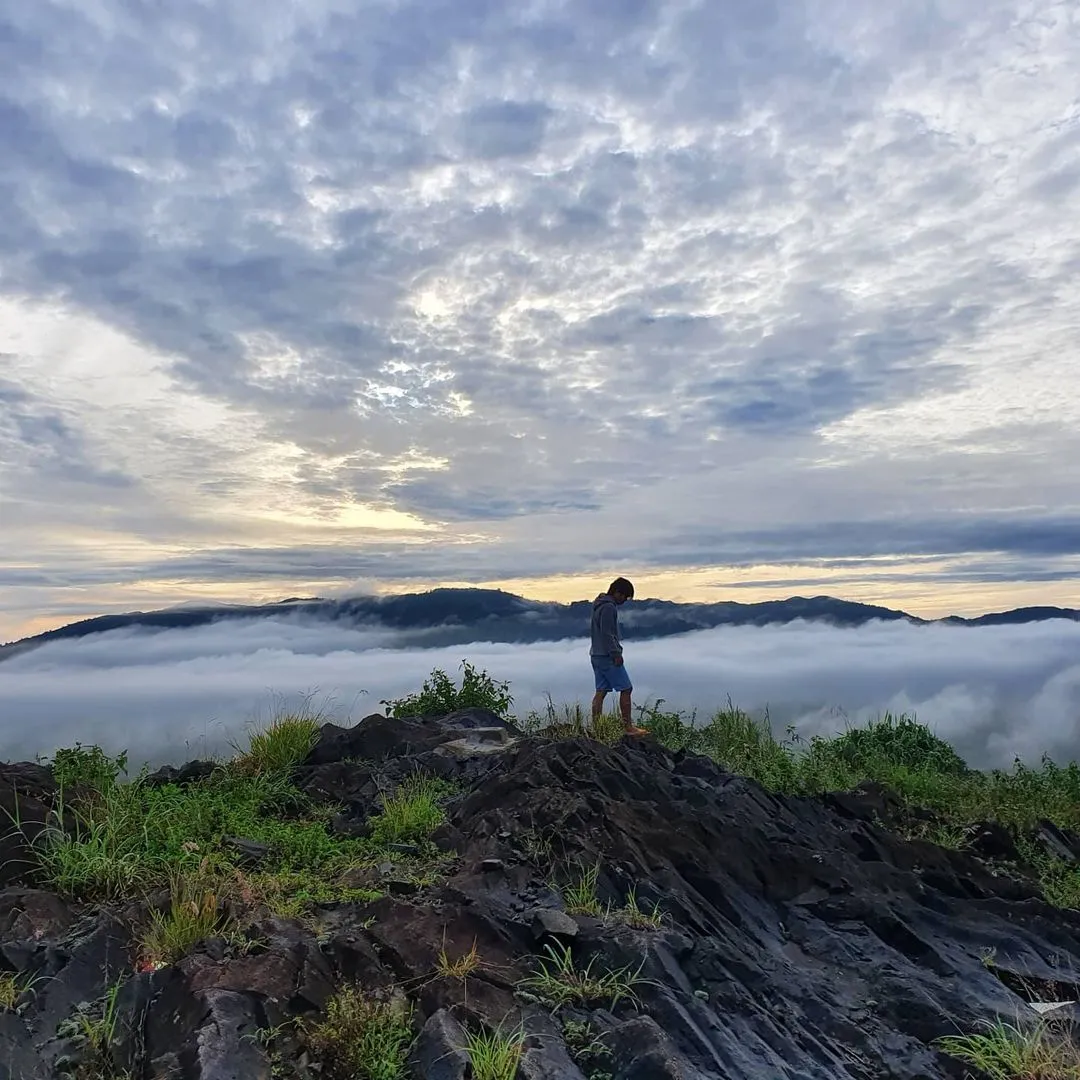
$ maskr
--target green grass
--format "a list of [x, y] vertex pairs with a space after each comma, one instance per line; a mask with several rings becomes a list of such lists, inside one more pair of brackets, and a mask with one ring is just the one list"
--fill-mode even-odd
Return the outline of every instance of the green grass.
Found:
[[300, 713], [288, 713], [275, 717], [266, 727], [253, 729], [249, 734], [249, 747], [233, 760], [238, 771], [256, 774], [287, 774], [304, 760], [316, 745], [324, 719], [320, 714]]
[[634, 972], [630, 968], [597, 970], [595, 957], [583, 968], [577, 968], [568, 946], [548, 944], [545, 948], [547, 959], [539, 959], [537, 971], [519, 982], [517, 989], [554, 1008], [571, 1005], [613, 1007], [623, 1000], [636, 998], [635, 987], [641, 984], [640, 974], [645, 962]]
[[383, 810], [372, 819], [372, 838], [377, 844], [400, 843], [419, 843], [427, 840], [446, 819], [442, 803], [453, 790], [453, 786], [436, 778], [416, 774], [400, 784], [394, 794], [383, 797]]
[[117, 1072], [112, 1060], [112, 1049], [118, 1040], [120, 1021], [119, 996], [123, 986], [123, 980], [117, 980], [107, 990], [103, 997], [96, 1003], [77, 1006], [74, 1015], [57, 1026], [57, 1035], [71, 1038], [83, 1046], [82, 1060], [75, 1074], [77, 1080], [127, 1080], [129, 1074]]
[[0, 1011], [15, 1011], [22, 997], [40, 980], [40, 976], [6, 972], [0, 972]]
[[568, 914], [600, 917], [605, 913], [599, 901], [597, 890], [600, 867], [598, 863], [590, 867], [580, 870], [579, 874], [561, 889], [565, 909]]
[[661, 910], [659, 903], [654, 903], [651, 909], [642, 908], [638, 900], [636, 888], [631, 888], [628, 893], [623, 907], [617, 909], [613, 908], [608, 910], [608, 917], [634, 929], [643, 930], [653, 930], [658, 929], [663, 925], [664, 914]]
[[466, 1031], [466, 1044], [463, 1048], [468, 1055], [474, 1080], [514, 1080], [525, 1047], [525, 1036], [523, 1026], [504, 1032], [500, 1026], [497, 1030], [486, 1029], [476, 1032]]
[[65, 809], [75, 814], [76, 826], [67, 833], [54, 826], [45, 832], [37, 846], [48, 881], [60, 892], [86, 900], [106, 901], [126, 897], [152, 886], [168, 884], [174, 877], [206, 865], [215, 875], [224, 875], [238, 865], [242, 857], [227, 844], [225, 837], [242, 837], [268, 846], [264, 872], [302, 873], [311, 880], [332, 878], [349, 866], [374, 857], [370, 843], [333, 835], [327, 827], [334, 808], [315, 805], [278, 773], [248, 773], [223, 768], [199, 783], [153, 787], [141, 779], [108, 787], [93, 799], [59, 806], [55, 820], [61, 820]]
[[516, 721], [518, 728], [528, 735], [550, 738], [571, 738], [588, 737], [608, 745], [614, 745], [623, 739], [625, 732], [620, 714], [613, 709], [603, 713], [594, 721], [591, 715], [591, 708], [587, 708], [578, 703], [564, 704], [559, 708], [548, 693], [548, 702], [543, 710], [531, 710], [524, 719], [520, 718]]
[[1010, 1025], [1000, 1019], [988, 1025], [985, 1033], [942, 1037], [936, 1041], [937, 1047], [950, 1056], [978, 1069], [992, 1080], [1078, 1080], [1080, 1076], [1080, 1050], [1071, 1031], [1061, 1033], [1042, 1018], [1025, 1025]]
[[141, 939], [141, 950], [144, 960], [154, 965], [174, 963], [186, 955], [198, 943], [227, 930], [227, 921], [223, 918], [219, 909], [218, 883], [201, 876], [178, 877], [172, 885], [169, 910], [165, 913], [155, 910], [151, 912], [149, 924]]
[[469, 951], [453, 957], [449, 954], [444, 944], [439, 953], [435, 965], [437, 974], [443, 978], [465, 980], [482, 966], [482, 962], [475, 939]]
[[562, 1023], [562, 1035], [571, 1058], [588, 1080], [611, 1080], [612, 1076], [613, 1055], [609, 1047], [589, 1022], [564, 1019]]
[[406, 1059], [414, 1038], [412, 1028], [412, 1011], [410, 1006], [371, 1000], [360, 987], [345, 987], [337, 992], [327, 1003], [325, 1018], [308, 1026], [307, 1036], [312, 1049], [323, 1058], [329, 1068], [329, 1075], [337, 1080], [398, 1080], [406, 1076]]

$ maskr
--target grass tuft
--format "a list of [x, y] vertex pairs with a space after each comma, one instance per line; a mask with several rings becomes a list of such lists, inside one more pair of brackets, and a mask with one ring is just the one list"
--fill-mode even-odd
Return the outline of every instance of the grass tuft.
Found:
[[79, 1005], [73, 1016], [57, 1025], [57, 1034], [62, 1037], [71, 1037], [83, 1046], [82, 1062], [76, 1076], [81, 1080], [121, 1080], [112, 1060], [112, 1051], [118, 1040], [120, 1020], [119, 997], [124, 984], [122, 980], [116, 980], [97, 1003]]
[[40, 976], [35, 976], [6, 972], [0, 972], [0, 1011], [14, 1011], [22, 998], [40, 980]]
[[515, 1080], [525, 1045], [525, 1034], [522, 1025], [505, 1033], [501, 1026], [493, 1031], [486, 1028], [478, 1032], [466, 1032], [466, 1044], [463, 1048], [468, 1055], [474, 1080]]
[[225, 930], [225, 921], [219, 911], [219, 895], [214, 883], [201, 876], [177, 878], [172, 885], [169, 910], [165, 913], [155, 910], [151, 912], [150, 923], [141, 941], [141, 949], [144, 960], [153, 965], [166, 965], [174, 963], [188, 954], [195, 945]]
[[249, 734], [249, 744], [247, 750], [239, 754], [233, 764], [239, 772], [255, 775], [270, 774], [288, 774], [306, 759], [318, 741], [323, 719], [320, 715], [305, 713], [287, 713], [274, 718], [265, 728], [255, 728]]
[[550, 944], [544, 947], [549, 959], [538, 961], [538, 971], [518, 983], [518, 989], [534, 996], [544, 1003], [555, 1008], [570, 1005], [615, 1007], [621, 1000], [637, 998], [635, 987], [644, 981], [639, 977], [645, 961], [633, 973], [629, 967], [617, 970], [596, 971], [596, 957], [582, 969], [577, 969], [568, 946]]
[[339, 1080], [401, 1080], [406, 1074], [406, 1059], [413, 1040], [411, 1006], [399, 1002], [386, 1003], [370, 999], [361, 988], [349, 986], [340, 990], [328, 1001], [325, 1019], [308, 1027], [308, 1039], [313, 1050], [325, 1058], [332, 1076]]
[[1080, 1075], [1080, 1048], [1070, 1036], [1054, 1029], [1044, 1018], [1027, 1025], [1010, 1025], [1000, 1019], [987, 1025], [987, 1032], [942, 1037], [934, 1044], [946, 1054], [976, 1068], [992, 1080], [1076, 1080]]
[[392, 796], [384, 796], [382, 812], [372, 819], [372, 838], [377, 844], [400, 843], [415, 843], [425, 841], [447, 819], [441, 802], [453, 788], [447, 782], [418, 773], [402, 782]]
[[590, 867], [581, 869], [577, 877], [561, 888], [564, 906], [568, 914], [601, 917], [604, 913], [597, 894], [600, 867], [598, 863]]
[[475, 939], [471, 949], [457, 958], [451, 958], [444, 945], [441, 949], [436, 961], [436, 970], [439, 976], [450, 979], [465, 979], [481, 967], [482, 962]]
[[641, 907], [637, 897], [636, 888], [631, 888], [628, 893], [626, 901], [623, 907], [609, 911], [609, 917], [633, 929], [642, 930], [653, 930], [658, 929], [663, 925], [664, 915], [658, 902], [653, 904], [651, 911]]

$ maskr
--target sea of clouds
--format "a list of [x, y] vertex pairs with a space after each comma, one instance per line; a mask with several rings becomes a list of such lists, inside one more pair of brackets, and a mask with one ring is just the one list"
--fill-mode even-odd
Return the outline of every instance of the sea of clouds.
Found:
[[[518, 715], [554, 703], [587, 702], [593, 692], [585, 639], [518, 645], [479, 642], [438, 649], [396, 648], [393, 632], [295, 621], [283, 618], [162, 631], [122, 630], [48, 644], [0, 662], [0, 761], [47, 756], [60, 746], [98, 743], [112, 752], [127, 749], [133, 764], [174, 762], [228, 751], [251, 724], [267, 720], [277, 709], [307, 702], [343, 724], [382, 710], [381, 701], [416, 691], [435, 667], [458, 677], [463, 659], [510, 683]], [[1060, 762], [1080, 758], [1080, 624], [1057, 620], [1018, 626], [970, 628], [881, 622], [850, 630], [800, 622], [783, 626], [718, 628], [664, 639], [625, 642], [637, 702], [657, 701], [707, 716], [728, 699], [751, 712], [767, 708], [778, 735], [791, 723], [802, 736], [829, 735], [888, 711], [913, 713], [956, 746], [974, 767], [1009, 766], [1017, 756], [1036, 765], [1045, 752]]]

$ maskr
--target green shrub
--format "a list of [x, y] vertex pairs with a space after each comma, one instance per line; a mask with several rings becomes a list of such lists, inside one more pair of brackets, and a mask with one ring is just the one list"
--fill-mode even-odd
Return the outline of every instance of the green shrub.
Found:
[[99, 793], [104, 792], [115, 785], [119, 776], [127, 771], [127, 752], [111, 757], [98, 746], [83, 747], [81, 743], [76, 743], [74, 747], [58, 749], [50, 763], [55, 781], [61, 790], [83, 787]]
[[509, 719], [509, 711], [513, 702], [508, 683], [495, 681], [486, 671], [479, 671], [465, 660], [462, 666], [464, 672], [460, 689], [442, 669], [434, 669], [418, 694], [379, 702], [387, 707], [387, 715], [398, 718], [442, 715], [465, 708], [487, 708], [504, 719]]
[[948, 743], [934, 734], [927, 726], [904, 714], [896, 717], [887, 712], [884, 717], [860, 728], [853, 728], [827, 741], [819, 740], [813, 745], [835, 762], [865, 777], [886, 774], [889, 770], [900, 768], [918, 771], [931, 771], [939, 775], [964, 776], [969, 770], [965, 762]]

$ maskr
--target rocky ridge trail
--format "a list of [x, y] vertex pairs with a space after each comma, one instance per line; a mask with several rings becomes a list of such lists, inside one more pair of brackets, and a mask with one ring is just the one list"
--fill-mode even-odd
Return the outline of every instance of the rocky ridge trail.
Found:
[[[32, 846], [21, 833], [0, 832], [0, 968], [29, 988], [14, 1008], [0, 1008], [0, 1080], [47, 1080], [64, 1074], [103, 1080], [263, 1080], [331, 1075], [291, 1021], [321, 1016], [338, 987], [356, 984], [377, 999], [407, 998], [415, 1009], [410, 1075], [439, 1080], [471, 1076], [464, 1032], [520, 1023], [528, 1037], [517, 1075], [525, 1080], [944, 1080], [973, 1074], [933, 1045], [990, 1019], [1025, 1016], [1035, 986], [1063, 1000], [1080, 997], [1069, 973], [1080, 971], [1080, 913], [1053, 908], [1030, 885], [1002, 876], [974, 856], [895, 836], [878, 823], [888, 802], [879, 791], [802, 799], [775, 795], [697, 755], [668, 752], [649, 737], [608, 746], [583, 738], [525, 737], [484, 709], [439, 718], [397, 720], [374, 714], [350, 729], [328, 725], [291, 782], [311, 799], [337, 807], [326, 828], [342, 835], [364, 835], [387, 787], [419, 771], [456, 784], [432, 841], [448, 858], [428, 878], [400, 873], [394, 857], [356, 869], [355, 879], [373, 898], [321, 904], [308, 917], [254, 916], [244, 950], [212, 937], [173, 964], [140, 971], [135, 938], [147, 904], [140, 899], [90, 908], [42, 887]], [[47, 767], [0, 765], [0, 807], [34, 839], [49, 820], [57, 790]], [[81, 1005], [103, 1001], [115, 1033], [92, 1075], [69, 1023]], [[555, 1009], [553, 990], [534, 976], [562, 961], [564, 982], [591, 972], [595, 986]], [[195, 763], [154, 773], [148, 784], [198, 784], [211, 767]], [[439, 975], [440, 954], [477, 961], [462, 978]], [[251, 859], [261, 846], [238, 836]]]

